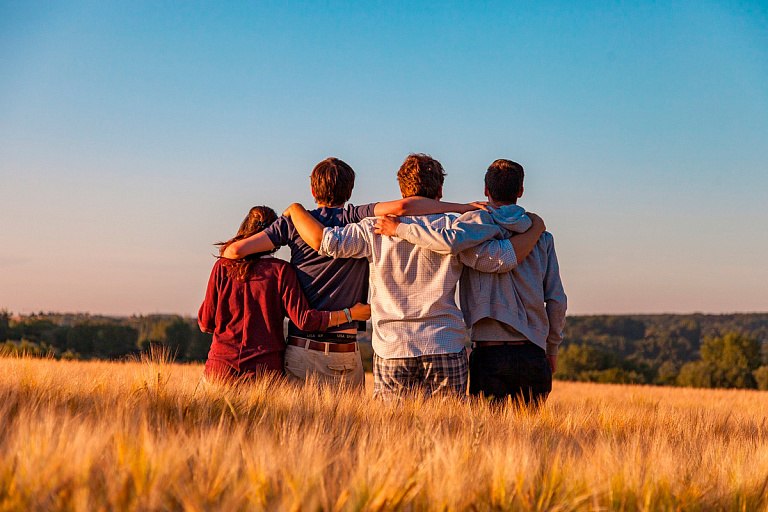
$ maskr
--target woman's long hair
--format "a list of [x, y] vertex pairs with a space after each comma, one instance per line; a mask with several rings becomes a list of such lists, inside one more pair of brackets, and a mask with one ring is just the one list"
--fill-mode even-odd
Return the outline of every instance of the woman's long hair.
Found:
[[[241, 224], [237, 234], [231, 239], [225, 242], [219, 242], [215, 244], [220, 247], [219, 251], [220, 257], [228, 246], [235, 242], [249, 237], [262, 231], [278, 218], [276, 214], [271, 208], [264, 206], [256, 206], [251, 208], [248, 214]], [[250, 275], [254, 267], [262, 255], [270, 254], [276, 251], [276, 248], [270, 251], [248, 255], [241, 259], [235, 260], [224, 260], [223, 264], [227, 267], [228, 275], [243, 281]]]

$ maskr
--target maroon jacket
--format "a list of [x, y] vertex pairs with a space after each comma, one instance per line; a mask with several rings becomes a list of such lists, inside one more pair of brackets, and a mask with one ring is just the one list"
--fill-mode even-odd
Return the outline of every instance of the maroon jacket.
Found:
[[241, 364], [261, 355], [286, 350], [283, 329], [283, 321], [286, 315], [300, 328], [306, 331], [322, 331], [327, 329], [330, 318], [328, 313], [310, 309], [298, 281], [295, 271], [288, 262], [269, 257], [261, 257], [250, 275], [244, 282], [229, 276], [223, 259], [217, 260], [211, 273], [205, 299], [198, 313], [198, 324], [204, 332], [213, 333], [213, 340], [208, 357], [225, 363], [238, 370]]

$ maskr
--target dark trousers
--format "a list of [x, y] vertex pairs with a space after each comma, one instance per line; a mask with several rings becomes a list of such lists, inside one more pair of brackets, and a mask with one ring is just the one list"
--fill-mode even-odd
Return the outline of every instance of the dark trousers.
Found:
[[521, 400], [526, 404], [540, 404], [545, 401], [552, 388], [552, 376], [550, 364], [543, 349], [532, 343], [526, 343], [522, 345], [504, 345], [479, 347], [473, 350], [469, 358], [469, 393], [474, 396], [483, 395], [497, 403], [505, 403], [509, 397], [516, 402]]

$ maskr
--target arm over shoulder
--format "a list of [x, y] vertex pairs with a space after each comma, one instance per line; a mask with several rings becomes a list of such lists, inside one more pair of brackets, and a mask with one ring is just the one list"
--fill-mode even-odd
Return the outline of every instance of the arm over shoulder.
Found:
[[345, 224], [357, 223], [361, 221], [365, 218], [377, 216], [375, 212], [379, 207], [379, 205], [384, 203], [371, 203], [357, 206], [349, 205], [344, 209], [343, 220]]
[[510, 240], [490, 240], [474, 247], [465, 250], [457, 255], [459, 261], [463, 264], [481, 272], [490, 273], [505, 273], [510, 271], [517, 266], [518, 262], [513, 245]]
[[342, 227], [328, 228], [324, 228], [322, 240], [319, 252], [322, 255], [335, 258], [369, 258], [371, 255], [371, 240], [372, 226], [371, 222], [366, 220], [359, 223], [348, 224]]
[[483, 211], [475, 211], [464, 214], [456, 219], [452, 220], [448, 226], [443, 228], [437, 228], [430, 226], [424, 226], [415, 223], [409, 224], [401, 223], [397, 228], [397, 236], [425, 249], [441, 254], [458, 254], [465, 250], [492, 239], [502, 239], [505, 233], [504, 229], [495, 224], [488, 213]]

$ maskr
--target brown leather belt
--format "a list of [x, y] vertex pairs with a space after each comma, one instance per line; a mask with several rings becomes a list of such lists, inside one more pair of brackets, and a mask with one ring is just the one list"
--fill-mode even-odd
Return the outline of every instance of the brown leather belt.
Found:
[[354, 352], [359, 349], [357, 342], [343, 343], [319, 342], [303, 338], [292, 336], [288, 336], [286, 342], [290, 345], [317, 351], [343, 353], [350, 352]]
[[509, 345], [512, 346], [516, 346], [525, 345], [530, 343], [530, 341], [474, 341], [476, 348], [482, 347], [501, 346]]

